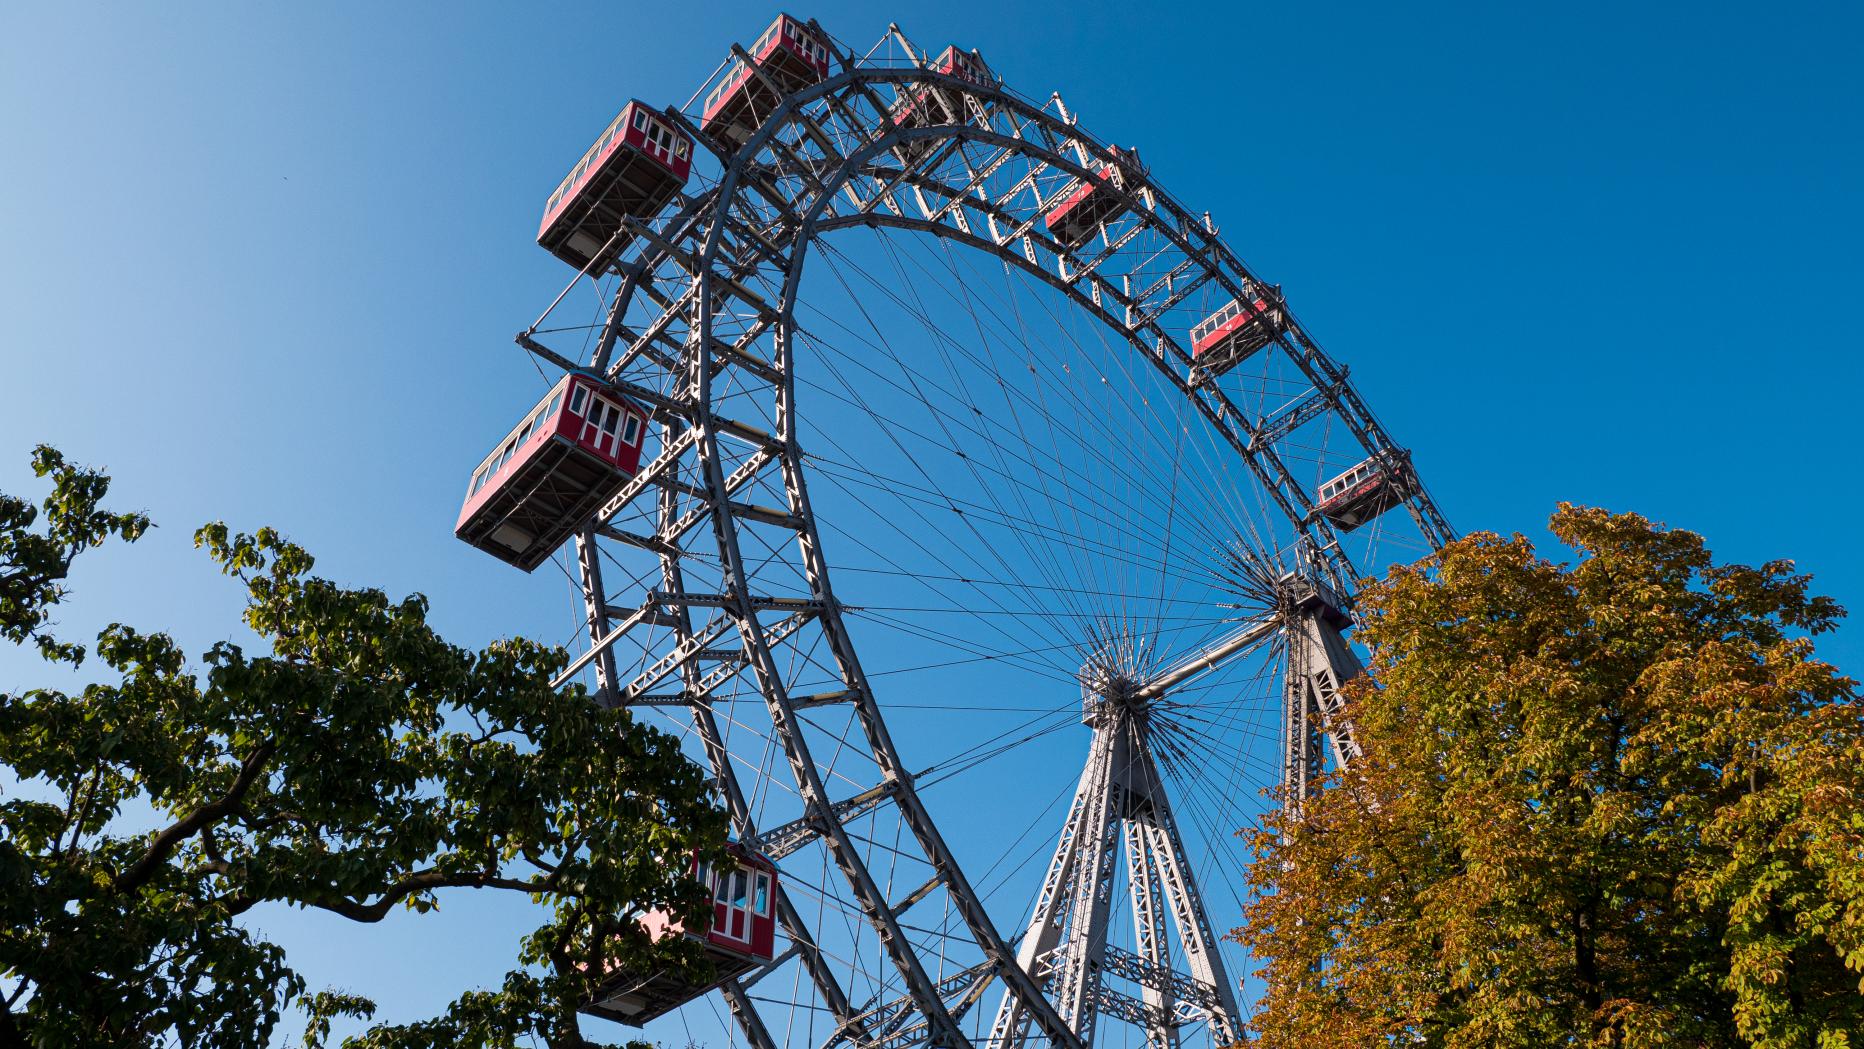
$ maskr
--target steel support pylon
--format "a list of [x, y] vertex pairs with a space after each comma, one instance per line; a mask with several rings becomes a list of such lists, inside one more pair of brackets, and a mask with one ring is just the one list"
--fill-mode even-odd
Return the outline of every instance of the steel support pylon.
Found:
[[[1240, 1014], [1182, 843], [1152, 749], [1150, 697], [1127, 678], [1084, 670], [1084, 720], [1094, 732], [1086, 765], [1019, 953], [1019, 964], [1034, 976], [1084, 1044], [1091, 1044], [1098, 1017], [1104, 1012], [1144, 1028], [1151, 1047], [1176, 1047], [1179, 1027], [1201, 1021], [1209, 1026], [1215, 1044], [1235, 1043], [1240, 1033]], [[1026, 1045], [1030, 1019], [1013, 996], [1005, 996], [993, 1026], [989, 1044], [1001, 1047]], [[1129, 949], [1108, 942], [1108, 922], [1121, 869], [1132, 911], [1135, 944]], [[1138, 998], [1104, 985], [1105, 975], [1121, 976], [1142, 988]], [[1173, 968], [1172, 940], [1189, 973]]]
[[[1142, 1028], [1151, 1049], [1174, 1049], [1185, 1024], [1205, 1023], [1214, 1046], [1238, 1043], [1243, 1019], [1176, 825], [1152, 748], [1153, 705], [1170, 691], [1279, 633], [1285, 654], [1283, 784], [1290, 808], [1296, 807], [1324, 773], [1327, 752], [1340, 764], [1359, 754], [1350, 723], [1342, 716], [1339, 687], [1362, 670], [1342, 632], [1352, 624], [1332, 590], [1314, 578], [1291, 574], [1280, 579], [1276, 613], [1141, 683], [1114, 666], [1091, 664], [1081, 672], [1085, 723], [1094, 730], [1088, 758], [1021, 945], [1017, 961], [1039, 984], [1084, 1045], [1092, 1045], [1099, 1017], [1108, 1014]], [[1015, 996], [1003, 997], [988, 1043], [995, 1049], [1028, 1045], [1030, 1019]], [[1109, 943], [1109, 922], [1121, 871], [1132, 912], [1132, 948]], [[1137, 998], [1105, 985], [1105, 976], [1117, 976], [1139, 987]]]
[[1361, 663], [1341, 632], [1352, 624], [1336, 595], [1319, 580], [1291, 575], [1284, 577], [1280, 589], [1286, 660], [1283, 696], [1283, 742], [1282, 783], [1285, 809], [1295, 812], [1325, 774], [1325, 756], [1329, 751], [1337, 768], [1361, 753], [1349, 721], [1343, 715], [1340, 687], [1363, 671]]

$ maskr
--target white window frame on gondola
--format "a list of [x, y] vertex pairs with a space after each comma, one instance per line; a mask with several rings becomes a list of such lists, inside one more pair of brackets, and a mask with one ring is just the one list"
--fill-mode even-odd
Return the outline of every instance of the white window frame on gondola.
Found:
[[595, 394], [590, 400], [579, 432], [581, 441], [602, 454], [613, 455], [619, 451], [621, 417], [634, 418], [633, 414], [607, 398]]
[[1321, 493], [1321, 502], [1326, 502], [1346, 492], [1381, 471], [1384, 467], [1369, 461], [1358, 464], [1347, 472], [1322, 486]]
[[731, 67], [725, 76], [708, 95], [704, 108], [709, 111], [715, 109], [726, 93], [736, 88], [740, 83], [749, 80], [749, 67], [742, 59], [734, 58]]
[[1219, 329], [1233, 317], [1236, 309], [1236, 301], [1232, 300], [1193, 330], [1193, 342], [1201, 341]]
[[754, 936], [751, 918], [755, 913], [753, 906], [753, 871], [743, 866], [737, 866], [728, 871], [720, 871], [713, 896], [715, 903], [723, 907], [726, 913], [723, 922], [714, 921], [714, 932], [733, 941], [749, 944]]
[[673, 159], [676, 145], [680, 140], [666, 124], [656, 119], [649, 119], [643, 134], [649, 152], [669, 161]]
[[[1192, 329], [1191, 336], [1194, 344], [1208, 337], [1238, 317], [1242, 315], [1244, 300], [1236, 299], [1230, 302]], [[1267, 316], [1268, 304], [1252, 298], [1247, 301], [1252, 314], [1257, 317]]]

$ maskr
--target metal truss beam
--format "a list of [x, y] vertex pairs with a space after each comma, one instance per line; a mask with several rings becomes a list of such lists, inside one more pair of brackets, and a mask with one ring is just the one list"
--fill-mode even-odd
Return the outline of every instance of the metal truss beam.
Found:
[[[1150, 744], [1149, 702], [1134, 688], [1122, 685], [1114, 695], [1098, 696], [1084, 678], [1089, 723], [1095, 729], [1087, 763], [1018, 957], [1042, 980], [1060, 1012], [1084, 1043], [1091, 1043], [1098, 1018], [1104, 1014], [1139, 1025], [1152, 1046], [1176, 1046], [1183, 1009], [1208, 1023], [1216, 1044], [1227, 1044], [1240, 1035], [1240, 1015], [1179, 838]], [[1122, 851], [1138, 951], [1126, 951], [1107, 942], [1109, 913]], [[990, 1045], [995, 1049], [1027, 1045], [1028, 1031], [1020, 1003], [1006, 995], [993, 1025]], [[1190, 975], [1172, 972], [1165, 944], [1167, 914]], [[1143, 987], [1144, 1001], [1117, 992], [1103, 983], [1108, 975], [1123, 977]]]
[[1282, 769], [1284, 803], [1293, 813], [1325, 773], [1323, 750], [1330, 751], [1335, 767], [1340, 767], [1361, 754], [1350, 723], [1344, 718], [1340, 688], [1364, 669], [1339, 628], [1345, 617], [1323, 597], [1290, 611], [1284, 693], [1283, 735], [1284, 753]]
[[[1147, 179], [1116, 187], [1129, 215], [1090, 258], [1052, 241], [1039, 225], [1061, 182], [1086, 179], [1108, 150], [1072, 124], [1006, 91], [919, 69], [871, 66], [836, 48], [837, 74], [785, 98], [738, 149], [716, 148], [725, 177], [665, 221], [628, 223], [632, 252], [589, 369], [653, 411], [663, 450], [608, 503], [578, 546], [591, 643], [559, 680], [593, 668], [606, 702], [686, 704], [740, 835], [781, 858], [820, 845], [893, 971], [882, 980], [904, 994], [857, 1009], [785, 892], [778, 892], [778, 920], [843, 1040], [856, 1045], [969, 1045], [957, 1022], [997, 978], [1006, 986], [992, 1044], [1019, 1044], [1030, 1035], [1069, 1049], [1092, 1037], [1094, 1018], [1106, 1013], [1142, 1024], [1157, 1049], [1174, 1045], [1179, 1026], [1202, 1017], [1227, 1040], [1238, 1033], [1236, 1008], [1149, 749], [1144, 714], [1104, 719], [1030, 929], [1012, 954], [933, 823], [898, 755], [835, 599], [808, 495], [795, 399], [794, 313], [802, 269], [814, 237], [849, 224], [928, 231], [1000, 257], [1047, 282], [1106, 322], [1169, 379], [1240, 456], [1293, 526], [1327, 553], [1334, 578], [1352, 575], [1333, 533], [1277, 454], [1275, 444], [1311, 419], [1332, 411], [1368, 449], [1392, 446], [1336, 366], [1294, 325], [1286, 348], [1316, 392], [1255, 427], [1215, 383], [1191, 385], [1191, 361], [1169, 316], [1202, 287], [1237, 297], [1260, 283], [1200, 220]], [[759, 836], [711, 704], [728, 682], [761, 699], [804, 815]], [[846, 706], [875, 765], [875, 785], [832, 802], [798, 713], [829, 704]], [[897, 901], [884, 895], [847, 825], [885, 802], [894, 806], [933, 875]], [[898, 916], [942, 886], [983, 959], [955, 976], [934, 980]], [[609, 606], [593, 551], [597, 537], [651, 552], [661, 563], [661, 584], [628, 613]], [[963, 107], [950, 124], [906, 130], [893, 123], [881, 92], [935, 88]], [[772, 536], [755, 525], [794, 532], [796, 556], [775, 593], [740, 547], [745, 535], [766, 549]], [[1301, 675], [1316, 723], [1335, 714], [1344, 665], [1323, 634], [1314, 635], [1329, 671]], [[1133, 952], [1104, 942], [1113, 884], [1124, 869], [1140, 937]], [[1137, 707], [1265, 638], [1266, 632], [1225, 642], [1174, 673]], [[716, 412], [761, 382], [768, 390], [775, 433]], [[771, 1044], [745, 987], [762, 973], [726, 987], [726, 998], [752, 1045]], [[841, 678], [836, 688], [793, 696], [786, 673], [798, 654]], [[616, 519], [654, 492], [652, 535]], [[536, 339], [536, 325], [518, 338], [526, 350], [566, 370], [577, 367]], [[621, 673], [616, 645], [625, 637], [641, 638], [638, 663]], [[784, 506], [761, 506], [750, 487], [782, 483]], [[1139, 986], [1143, 1001], [1104, 986], [1109, 974]], [[1441, 522], [1421, 493], [1410, 505], [1421, 523]], [[1174, 972], [1168, 943], [1174, 934], [1191, 972]], [[688, 588], [680, 564], [687, 559], [708, 582]], [[683, 113], [667, 114], [711, 147]], [[627, 324], [630, 305], [659, 312]], [[1127, 262], [1144, 256], [1143, 280]], [[792, 593], [799, 573], [809, 594]]]
[[[755, 847], [773, 860], [781, 860], [820, 837], [824, 830], [814, 817], [804, 817], [765, 832], [756, 839]], [[884, 783], [832, 805], [829, 809], [839, 823], [844, 823], [857, 818], [882, 804], [894, 793], [896, 786], [891, 783]]]

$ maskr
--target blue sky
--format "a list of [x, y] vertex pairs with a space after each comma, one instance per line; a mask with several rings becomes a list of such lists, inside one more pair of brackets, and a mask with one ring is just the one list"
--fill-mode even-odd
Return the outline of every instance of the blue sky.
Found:
[[[1854, 58], [1864, 19], [1855, 5], [1810, 2], [1763, 13], [1751, 5], [1123, 5], [948, 3], [914, 10], [831, 2], [797, 12], [862, 45], [896, 20], [922, 45], [972, 45], [1026, 95], [1059, 89], [1085, 125], [1107, 140], [1139, 145], [1156, 179], [1214, 216], [1232, 246], [1285, 292], [1417, 462], [1454, 525], [1537, 535], [1557, 500], [1629, 509], [1703, 532], [1726, 559], [1797, 558], [1840, 603], [1864, 609], [1864, 574], [1855, 549], [1860, 257], [1864, 218], [1864, 70]], [[66, 629], [79, 635], [113, 619], [169, 628], [197, 650], [232, 631], [238, 597], [187, 543], [201, 521], [281, 525], [339, 579], [431, 595], [438, 624], [463, 643], [514, 633], [561, 636], [571, 611], [560, 582], [519, 576], [449, 537], [467, 473], [542, 387], [537, 371], [508, 341], [561, 289], [565, 271], [532, 243], [542, 199], [628, 95], [677, 104], [773, 11], [762, 4], [676, 5], [12, 5], [0, 20], [0, 310], [0, 490], [29, 491], [28, 448], [44, 440], [117, 475], [116, 504], [148, 511], [162, 526], [133, 552], [103, 554], [78, 574]], [[269, 918], [315, 975], [377, 994], [391, 1015], [410, 1016], [495, 973], [516, 909], [461, 902], [448, 922], [353, 930], [284, 913]], [[0, 688], [41, 681], [34, 663], [0, 651]], [[1864, 666], [1855, 625], [1823, 646], [1841, 666]]]

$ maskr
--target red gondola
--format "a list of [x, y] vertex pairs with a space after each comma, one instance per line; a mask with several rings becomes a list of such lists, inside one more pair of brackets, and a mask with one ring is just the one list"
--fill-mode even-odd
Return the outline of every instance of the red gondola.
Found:
[[735, 147], [749, 139], [761, 122], [783, 99], [756, 72], [773, 80], [788, 94], [826, 79], [829, 71], [829, 44], [803, 21], [781, 13], [747, 51], [757, 66], [755, 71], [741, 59], [734, 59], [728, 72], [707, 96], [702, 112], [701, 131], [713, 140]]
[[1321, 485], [1317, 494], [1316, 512], [1344, 531], [1352, 531], [1419, 492], [1419, 485], [1407, 451], [1391, 450], [1373, 456]]
[[654, 941], [670, 935], [685, 935], [701, 942], [714, 967], [712, 982], [692, 983], [668, 973], [642, 974], [619, 971], [608, 974], [595, 999], [582, 1012], [638, 1027], [704, 994], [726, 982], [770, 962], [775, 956], [775, 902], [778, 885], [777, 868], [769, 859], [750, 849], [735, 844], [727, 846], [732, 862], [716, 870], [695, 865], [695, 876], [713, 891], [713, 923], [704, 936], [687, 931], [663, 911], [650, 911], [641, 922]]
[[1287, 320], [1278, 293], [1257, 290], [1248, 300], [1233, 300], [1191, 329], [1192, 355], [1198, 366], [1213, 374], [1221, 374], [1247, 359], [1287, 330]]
[[[966, 122], [968, 115], [962, 93], [938, 85], [917, 84], [904, 86], [890, 113], [894, 124], [907, 129]], [[946, 48], [927, 69], [985, 87], [992, 87], [1000, 82], [978, 53], [962, 51], [955, 44]], [[897, 147], [903, 162], [910, 164], [935, 149], [939, 143], [930, 139], [914, 139]]]
[[1114, 145], [1111, 149], [1113, 161], [1100, 167], [1093, 177], [1081, 181], [1045, 214], [1045, 224], [1051, 236], [1070, 249], [1076, 249], [1090, 241], [1102, 226], [1125, 213], [1127, 208], [1118, 191], [1136, 183], [1146, 172], [1135, 150], [1124, 150]]
[[631, 401], [614, 395], [594, 376], [573, 373], [561, 380], [475, 471], [456, 528], [456, 537], [528, 572], [543, 562], [638, 470], [648, 414]]
[[570, 265], [599, 273], [609, 266], [632, 236], [624, 229], [623, 216], [645, 220], [656, 215], [672, 201], [689, 177], [692, 158], [692, 140], [644, 103], [636, 99], [628, 103], [548, 199], [537, 243]]

